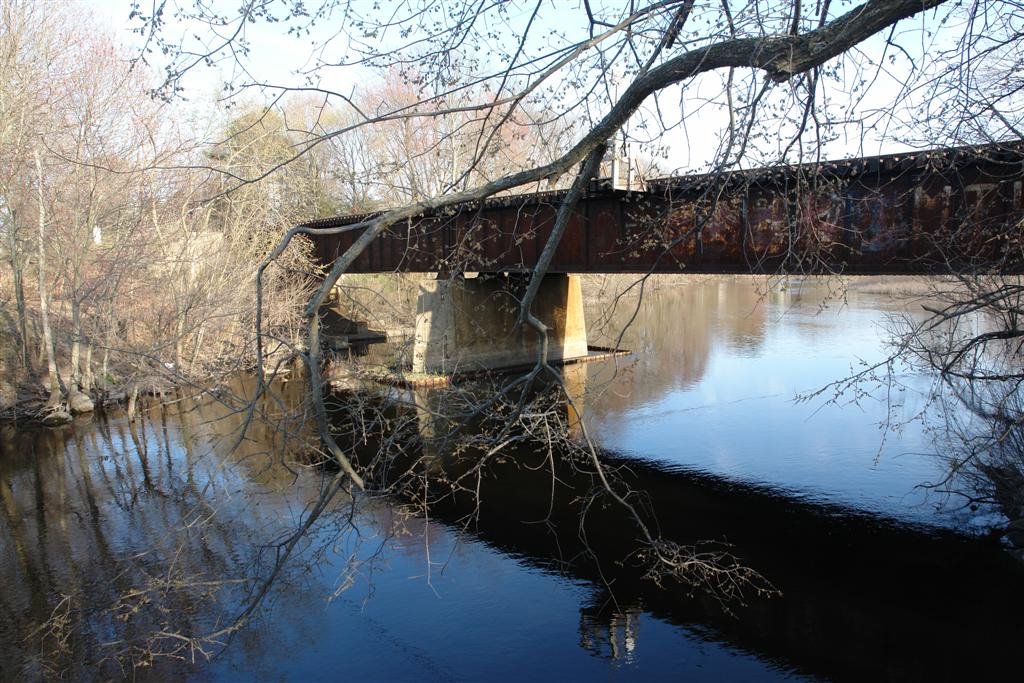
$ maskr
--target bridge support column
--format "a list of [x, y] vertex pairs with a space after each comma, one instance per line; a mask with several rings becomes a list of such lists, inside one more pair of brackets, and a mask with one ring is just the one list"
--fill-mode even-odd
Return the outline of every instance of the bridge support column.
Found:
[[[456, 277], [421, 281], [417, 306], [416, 332], [413, 356], [413, 371], [424, 373], [449, 373], [508, 368], [530, 365], [536, 361], [540, 341], [532, 329], [516, 325], [519, 301], [526, 289], [529, 274], [481, 275], [475, 278]], [[549, 327], [549, 361], [586, 357], [588, 351], [580, 277], [571, 275], [549, 274], [543, 280], [533, 306], [534, 315]]]

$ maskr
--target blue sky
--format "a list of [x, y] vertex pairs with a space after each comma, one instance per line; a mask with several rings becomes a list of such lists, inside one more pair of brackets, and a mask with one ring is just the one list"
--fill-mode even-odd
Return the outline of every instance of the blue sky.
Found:
[[[856, 54], [846, 61], [841, 82], [826, 82], [822, 85], [840, 106], [849, 102], [847, 91], [860, 78], [873, 82], [870, 89], [855, 109], [841, 106], [833, 110], [835, 117], [848, 120], [846, 124], [830, 127], [834, 137], [823, 145], [823, 159], [870, 155], [906, 150], [901, 138], [920, 137], [909, 109], [920, 100], [900, 92], [911, 77], [911, 59], [921, 66], [928, 65], [927, 56], [953, 44], [961, 28], [950, 24], [940, 30], [938, 16], [932, 13], [902, 22], [892, 39], [902, 50], [887, 47], [885, 37], [879, 35], [859, 46]], [[644, 111], [627, 126], [627, 131], [640, 140], [652, 137], [644, 131], [644, 120], [653, 121], [656, 115], [671, 128], [644, 149], [651, 156], [657, 146], [665, 150], [659, 164], [664, 171], [700, 171], [718, 150], [729, 114], [722, 97], [725, 72], [714, 72], [661, 92], [657, 102], [649, 101]], [[245, 28], [254, 49], [244, 62], [248, 72], [258, 80], [274, 85], [306, 85], [303, 73], [313, 67], [320, 55], [334, 59], [347, 50], [351, 36], [333, 34], [341, 18], [332, 17], [306, 36], [286, 36], [279, 25], [257, 22]], [[525, 48], [541, 55], [560, 40], [578, 39], [582, 34], [578, 20], [582, 13], [577, 0], [555, 0], [543, 6], [531, 30], [536, 39]], [[765, 135], [752, 143], [748, 166], [775, 159], [791, 136], [794, 126], [776, 124], [770, 119], [769, 111], [799, 113], [800, 103], [788, 86], [781, 86], [767, 102], [759, 119], [765, 124]], [[214, 68], [196, 67], [184, 82], [192, 106], [202, 108], [222, 95], [221, 83], [232, 74], [226, 63]], [[491, 49], [509, 51], [530, 17], [532, 5], [507, 9], [507, 14], [491, 16], [482, 24], [495, 33]], [[313, 83], [348, 96], [375, 80], [374, 72], [362, 67], [324, 68], [315, 75]], [[139, 38], [129, 31], [130, 0], [95, 0], [87, 4], [130, 45], [138, 45]], [[189, 41], [195, 30], [169, 21], [165, 35]], [[599, 116], [608, 106], [598, 98], [590, 98], [591, 116]], [[573, 90], [566, 80], [573, 75], [569, 70], [552, 80], [558, 88]], [[214, 6], [229, 14], [235, 11], [237, 2], [213, 2]], [[836, 2], [832, 12], [837, 15], [850, 10], [853, 2]], [[374, 38], [383, 44], [398, 40], [393, 30]], [[251, 90], [245, 97], [250, 101], [258, 101], [267, 94]], [[895, 116], [883, 115], [896, 101], [899, 107]], [[624, 89], [629, 79], [625, 77], [611, 89]], [[761, 77], [757, 74], [752, 82], [756, 89]], [[852, 68], [854, 61], [860, 63], [860, 71]], [[186, 7], [192, 0], [177, 0]], [[751, 75], [737, 72], [738, 79]], [[815, 147], [808, 137], [808, 149]], [[937, 33], [928, 38], [926, 30]], [[357, 2], [356, 7], [371, 7]]]

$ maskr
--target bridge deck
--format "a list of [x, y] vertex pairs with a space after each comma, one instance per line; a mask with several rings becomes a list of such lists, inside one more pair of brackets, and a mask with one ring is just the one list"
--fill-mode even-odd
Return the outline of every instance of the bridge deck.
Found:
[[[597, 180], [575, 209], [551, 267], [551, 272], [594, 273], [635, 272], [741, 273], [778, 271], [918, 274], [954, 271], [990, 263], [1010, 269], [1009, 255], [1020, 248], [1024, 146], [1018, 143], [938, 150], [804, 165], [661, 179], [649, 182], [644, 192], [615, 191]], [[518, 272], [532, 269], [549, 235], [565, 191], [499, 197], [450, 209], [391, 227], [358, 258], [349, 272]], [[323, 264], [331, 264], [359, 236], [356, 231], [314, 239], [317, 255]], [[311, 226], [356, 225], [372, 213], [314, 221]]]

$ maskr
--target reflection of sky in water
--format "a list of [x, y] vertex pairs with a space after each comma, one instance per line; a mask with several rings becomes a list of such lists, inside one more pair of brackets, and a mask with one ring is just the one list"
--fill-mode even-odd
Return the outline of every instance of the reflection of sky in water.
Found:
[[[814, 296], [805, 296], [803, 301], [775, 295], [762, 302], [750, 282], [730, 280], [693, 285], [718, 291], [702, 296], [660, 291], [643, 304], [653, 319], [678, 318], [677, 328], [669, 326], [645, 354], [670, 358], [639, 358], [634, 367], [620, 374], [602, 397], [587, 404], [601, 445], [671, 466], [696, 470], [786, 490], [796, 494], [920, 522], [956, 524], [953, 513], [935, 511], [939, 497], [918, 487], [942, 475], [941, 465], [929, 455], [934, 449], [920, 422], [912, 422], [898, 432], [883, 430], [889, 408], [883, 391], [852, 404], [847, 397], [832, 405], [822, 397], [800, 404], [793, 399], [849, 374], [862, 360], [870, 362], [883, 358], [882, 325], [893, 304], [884, 297], [852, 293], [847, 306], [820, 309]], [[903, 390], [893, 392], [896, 421], [912, 418], [923, 409], [928, 385], [925, 377], [899, 376]], [[609, 370], [593, 367], [590, 386], [601, 386]], [[609, 393], [617, 396], [613, 410], [603, 405]], [[716, 307], [699, 305], [705, 299], [714, 299]]]
[[[376, 681], [444, 680], [643, 680], [685, 677], [690, 680], [785, 680], [796, 676], [771, 662], [719, 641], [705, 629], [672, 625], [633, 607], [621, 616], [605, 602], [609, 597], [586, 582], [574, 581], [503, 552], [475, 538], [457, 535], [445, 526], [413, 521], [412, 535], [387, 541], [379, 568], [330, 602], [332, 570], [340, 570], [345, 556], [327, 553], [325, 565], [299, 587], [281, 587], [288, 597], [276, 601], [271, 621], [258, 624], [250, 642], [262, 648], [270, 643], [287, 657], [268, 656], [244, 647], [231, 648], [204, 673], [219, 680], [251, 680], [254, 675], [264, 680], [336, 680], [343, 669], [345, 678]], [[430, 573], [428, 578], [425, 533], [430, 537]], [[594, 600], [613, 614], [595, 614]]]

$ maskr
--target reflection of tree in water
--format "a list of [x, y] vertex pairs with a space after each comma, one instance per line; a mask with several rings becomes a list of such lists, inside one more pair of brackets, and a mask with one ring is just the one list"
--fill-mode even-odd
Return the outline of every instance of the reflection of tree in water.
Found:
[[1002, 535], [1011, 554], [1024, 562], [1024, 424], [1019, 416], [1024, 415], [1024, 399], [1018, 391], [1018, 381], [1009, 381], [980, 383], [949, 378], [933, 392], [934, 415], [926, 418], [937, 444], [936, 451], [945, 464], [945, 474], [941, 480], [931, 483], [937, 490], [951, 497], [953, 503], [975, 511], [985, 505], [998, 510], [1006, 518], [994, 526], [992, 533]]
[[[263, 408], [265, 420], [254, 421], [241, 442], [237, 433], [248, 417], [225, 399], [197, 405], [187, 400], [151, 410], [136, 424], [121, 418], [98, 419], [94, 425], [64, 432], [5, 432], [0, 452], [0, 544], [13, 550], [0, 558], [1, 668], [30, 677], [49, 675], [85, 676], [99, 663], [101, 676], [116, 676], [141, 666], [158, 678], [179, 672], [172, 658], [201, 659], [230, 637], [204, 638], [229, 623], [273, 568], [278, 541], [292, 532], [332, 472], [319, 468], [303, 469], [304, 437], [310, 434], [300, 406], [277, 394]], [[387, 501], [364, 500], [354, 521], [348, 498], [341, 495], [296, 556], [293, 570], [277, 579], [277, 591], [300, 580], [303, 571], [329, 553], [342, 558], [335, 587], [344, 589], [371, 572], [381, 549], [399, 526], [406, 537], [388, 550], [422, 563], [428, 574], [439, 558], [431, 559], [428, 538], [443, 537], [435, 522], [415, 517], [401, 497]], [[424, 442], [436, 435], [411, 405], [370, 430], [378, 436], [419, 428]], [[301, 611], [301, 603], [323, 599], [324, 591], [290, 591], [286, 609]], [[235, 640], [236, 646], [257, 651], [266, 646], [264, 639], [248, 632]], [[550, 407], [552, 424], [565, 429], [565, 405]], [[281, 417], [276, 411], [293, 416], [286, 433], [266, 426]], [[427, 403], [427, 417], [443, 414], [444, 403]], [[423, 463], [424, 468], [446, 454], [442, 444]], [[384, 446], [372, 443], [367, 452], [378, 456]], [[357, 405], [360, 397], [348, 396], [347, 406]], [[345, 534], [358, 523], [358, 534]]]
[[588, 605], [580, 608], [580, 646], [595, 655], [629, 663], [633, 662], [639, 636], [640, 617], [642, 610], [638, 607], [613, 607], [606, 601], [600, 605]]
[[[615, 413], [631, 406], [658, 398], [671, 391], [691, 387], [703, 378], [715, 348], [743, 349], [747, 355], [756, 352], [763, 344], [766, 327], [766, 297], [772, 302], [788, 294], [776, 291], [764, 292], [764, 280], [753, 278], [661, 278], [654, 276], [650, 280], [639, 306], [633, 293], [623, 296], [613, 308], [610, 304], [623, 285], [617, 280], [614, 287], [591, 282], [595, 291], [588, 312], [590, 343], [612, 347], [625, 327], [620, 347], [636, 353], [636, 369], [619, 369], [614, 388], [601, 399], [602, 409]], [[608, 372], [604, 367], [593, 371], [598, 381]]]
[[[0, 431], [0, 547], [12, 549], [0, 555], [0, 670], [21, 676], [118, 677], [140, 668], [156, 679], [177, 671], [174, 659], [199, 660], [219, 649], [230, 633], [206, 640], [206, 636], [229, 624], [274, 556], [274, 541], [292, 530], [305, 505], [316, 498], [321, 472], [302, 470], [302, 423], [298, 418], [275, 433], [262, 423], [254, 423], [241, 443], [237, 437], [246, 415], [228, 403], [183, 401], [149, 410], [137, 424], [117, 417], [62, 431]], [[344, 501], [321, 520], [319, 543], [328, 544], [349, 525]], [[361, 518], [368, 539], [376, 522], [370, 505]], [[284, 395], [278, 395], [265, 407], [268, 413], [285, 408]], [[274, 447], [284, 438], [294, 445], [283, 451]]]
[[[3, 639], [7, 644], [1, 657], [4, 671], [18, 671], [34, 652], [41, 655], [24, 674], [30, 677], [45, 674], [81, 675], [95, 663], [89, 657], [105, 643], [118, 642], [111, 651], [125, 644], [128, 663], [143, 663], [143, 653], [126, 646], [174, 623], [175, 633], [189, 633], [199, 626], [190, 601], [209, 595], [186, 597], [186, 586], [198, 587], [184, 558], [196, 553], [214, 561], [221, 554], [210, 552], [215, 545], [231, 549], [233, 537], [214, 526], [197, 535], [188, 533], [191, 496], [173, 485], [178, 468], [157, 467], [154, 458], [166, 455], [156, 427], [140, 430], [144, 446], [136, 449], [123, 423], [104, 425], [85, 438], [77, 434], [68, 442], [62, 432], [5, 434], [0, 487], [4, 491], [5, 514], [0, 536], [20, 551], [0, 559], [5, 614]], [[176, 554], [184, 560], [176, 569], [166, 564], [166, 559]], [[211, 563], [205, 568], [214, 576], [224, 567]], [[160, 602], [160, 611], [150, 610], [145, 605]], [[171, 644], [150, 642], [155, 649]]]

